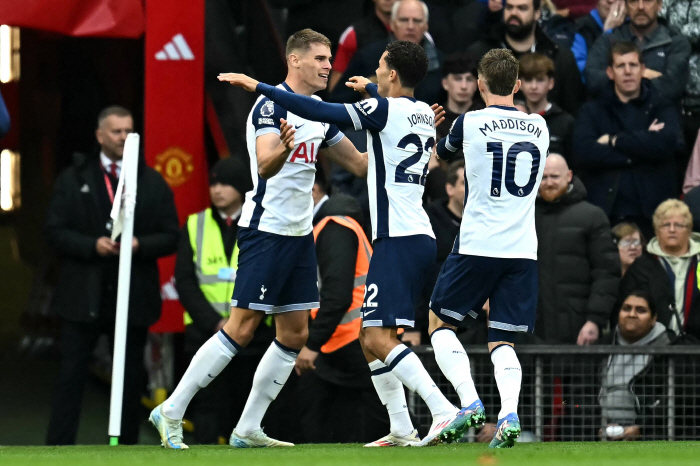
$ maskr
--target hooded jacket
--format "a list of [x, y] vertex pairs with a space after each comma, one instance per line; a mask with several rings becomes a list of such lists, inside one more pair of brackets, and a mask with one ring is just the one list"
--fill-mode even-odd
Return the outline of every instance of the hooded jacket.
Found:
[[[603, 209], [608, 215], [641, 215], [651, 218], [657, 206], [666, 199], [675, 197], [676, 189], [675, 155], [683, 146], [683, 138], [676, 108], [661, 98], [649, 80], [642, 79], [640, 96], [624, 104], [614, 91], [614, 83], [609, 81], [605, 91], [597, 100], [586, 103], [582, 108], [575, 123], [573, 139], [573, 156], [574, 166], [587, 188], [589, 202]], [[614, 147], [598, 143], [598, 139], [605, 134], [617, 137]], [[654, 120], [665, 123], [661, 131], [648, 131]]]
[[619, 254], [610, 234], [610, 225], [604, 212], [586, 201], [586, 190], [580, 180], [575, 177], [564, 195], [553, 202], [547, 202], [538, 196], [535, 211], [535, 218], [538, 241], [539, 292], [535, 335], [549, 343], [575, 344], [581, 328], [587, 321], [592, 321], [602, 328], [607, 322], [616, 300], [620, 273]]
[[[652, 239], [647, 247], [647, 252], [635, 260], [628, 270], [621, 282], [617, 308], [621, 307], [621, 300], [633, 290], [644, 290], [650, 293], [658, 313], [658, 321], [677, 333], [685, 333], [700, 339], [700, 293], [698, 276], [700, 261], [700, 233], [691, 233], [689, 252], [681, 257], [672, 257], [662, 252], [656, 237]], [[615, 321], [618, 316], [613, 316]]]
[[[644, 431], [648, 431], [651, 423], [655, 420], [654, 416], [650, 416], [664, 396], [651, 388], [665, 385], [663, 379], [658, 383], [644, 383], [643, 379], [650, 372], [654, 375], [663, 377], [665, 371], [650, 371], [655, 358], [650, 355], [640, 354], [614, 354], [609, 357], [602, 373], [599, 401], [602, 408], [602, 415], [607, 424], [618, 424], [624, 427], [634, 425], [640, 425]], [[633, 343], [626, 342], [620, 334], [619, 327], [616, 327], [613, 339], [613, 344], [619, 346], [647, 346], [654, 347], [670, 345], [675, 335], [662, 324], [657, 321], [649, 333], [638, 341]]]

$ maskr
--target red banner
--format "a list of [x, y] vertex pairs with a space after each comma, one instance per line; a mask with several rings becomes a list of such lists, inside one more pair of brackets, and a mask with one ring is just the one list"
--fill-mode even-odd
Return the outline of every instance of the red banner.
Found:
[[[207, 166], [204, 142], [204, 0], [146, 0], [145, 80], [145, 109], [144, 132], [146, 161], [161, 173], [173, 190], [181, 225], [187, 216], [204, 208], [209, 204]], [[175, 292], [173, 274], [175, 261], [174, 256], [160, 261], [161, 285], [161, 294], [163, 298], [163, 312], [160, 320], [150, 330], [157, 332], [179, 332], [184, 330], [183, 311]]]
[[137, 38], [143, 34], [145, 22], [143, 0], [1, 0], [0, 5], [0, 24], [44, 30], [74, 36], [112, 37]]

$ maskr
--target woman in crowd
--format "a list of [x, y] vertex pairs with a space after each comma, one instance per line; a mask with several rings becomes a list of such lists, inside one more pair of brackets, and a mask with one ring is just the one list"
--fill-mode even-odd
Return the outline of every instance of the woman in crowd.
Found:
[[643, 251], [646, 246], [646, 240], [636, 224], [632, 223], [620, 223], [612, 229], [614, 240], [618, 247], [622, 269], [621, 273], [623, 277], [628, 269], [637, 258], [641, 256]]

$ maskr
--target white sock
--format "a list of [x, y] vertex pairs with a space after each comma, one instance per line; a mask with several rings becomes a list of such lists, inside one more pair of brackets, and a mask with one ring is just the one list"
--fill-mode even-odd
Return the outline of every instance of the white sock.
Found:
[[226, 366], [241, 347], [226, 334], [224, 330], [220, 330], [202, 345], [193, 358], [188, 368], [177, 386], [169, 398], [164, 402], [162, 410], [164, 415], [169, 418], [178, 420], [183, 418], [186, 408], [196, 393], [202, 388], [206, 387]]
[[374, 360], [368, 364], [372, 374], [371, 378], [376, 391], [382, 403], [387, 409], [390, 419], [390, 430], [391, 434], [401, 437], [409, 435], [414, 429], [407, 406], [404, 387], [401, 382], [384, 363], [379, 360]]
[[462, 407], [468, 407], [479, 398], [471, 375], [469, 358], [463, 346], [457, 338], [455, 332], [447, 328], [435, 330], [431, 336], [431, 340], [434, 350], [436, 360], [441, 370], [446, 377], [453, 385], [460, 398]]
[[433, 417], [441, 416], [452, 412], [456, 409], [445, 397], [440, 391], [421, 363], [419, 359], [409, 348], [402, 344], [400, 344], [392, 350], [386, 358], [385, 363], [402, 383], [411, 390], [417, 393], [425, 401], [429, 408]]
[[298, 352], [281, 344], [275, 339], [262, 358], [255, 372], [252, 389], [238, 423], [235, 429], [238, 434], [244, 437], [261, 428], [261, 422], [270, 404], [278, 395], [294, 367]]
[[518, 400], [521, 386], [522, 374], [521, 366], [513, 347], [506, 345], [501, 345], [491, 352], [491, 359], [494, 365], [494, 372], [495, 378], [501, 399], [501, 409], [497, 418], [500, 419], [511, 413], [517, 413]]

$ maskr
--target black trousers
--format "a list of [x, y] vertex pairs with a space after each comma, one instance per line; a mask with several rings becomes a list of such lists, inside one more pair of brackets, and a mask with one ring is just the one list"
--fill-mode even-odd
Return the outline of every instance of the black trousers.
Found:
[[365, 388], [356, 388], [337, 385], [321, 379], [312, 371], [300, 377], [297, 388], [298, 404], [300, 408], [300, 421], [304, 442], [309, 443], [367, 443], [378, 439], [388, 434], [390, 429], [388, 413], [372, 386]]
[[[64, 320], [62, 330], [60, 371], [53, 398], [51, 414], [46, 440], [47, 445], [75, 445], [84, 389], [88, 374], [88, 368], [99, 335], [106, 334], [113, 336], [113, 322], [77, 323]], [[148, 327], [129, 327], [127, 333], [125, 369], [125, 380], [120, 441], [121, 444], [138, 444], [139, 425], [144, 418], [140, 404], [140, 398], [146, 383], [146, 375], [143, 361]]]

